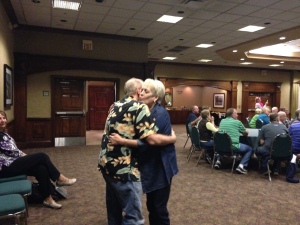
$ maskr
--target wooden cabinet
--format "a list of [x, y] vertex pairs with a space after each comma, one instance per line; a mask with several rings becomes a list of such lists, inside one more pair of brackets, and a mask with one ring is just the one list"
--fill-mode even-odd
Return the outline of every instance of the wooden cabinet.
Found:
[[189, 114], [192, 112], [188, 110], [168, 110], [170, 117], [171, 123], [174, 124], [185, 124]]

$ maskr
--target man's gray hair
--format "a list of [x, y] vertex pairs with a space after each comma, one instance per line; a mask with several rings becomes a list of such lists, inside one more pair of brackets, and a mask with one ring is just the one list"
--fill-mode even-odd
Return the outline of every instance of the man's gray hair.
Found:
[[126, 97], [136, 94], [136, 91], [137, 89], [142, 87], [143, 81], [140, 79], [136, 78], [132, 78], [127, 81], [126, 82], [124, 86], [124, 90], [125, 96], [128, 96]]

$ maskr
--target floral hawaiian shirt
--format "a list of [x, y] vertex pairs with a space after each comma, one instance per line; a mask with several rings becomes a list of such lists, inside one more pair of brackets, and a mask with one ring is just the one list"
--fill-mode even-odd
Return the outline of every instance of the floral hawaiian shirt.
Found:
[[2, 170], [2, 166], [9, 166], [13, 161], [22, 156], [23, 152], [17, 148], [17, 147], [14, 140], [11, 136], [6, 133], [2, 132], [0, 132], [0, 170]]
[[149, 108], [144, 104], [135, 101], [132, 97], [127, 97], [115, 103], [113, 108], [109, 112], [106, 122], [104, 133], [102, 140], [101, 149], [99, 157], [99, 166], [102, 172], [112, 177], [116, 180], [121, 180], [125, 181], [129, 180], [134, 181], [140, 181], [140, 174], [137, 161], [138, 149], [126, 146], [111, 146], [108, 142], [108, 136], [112, 133], [117, 133], [123, 137], [129, 139], [138, 139], [142, 140], [152, 134], [156, 133], [157, 129], [154, 122], [151, 118]]

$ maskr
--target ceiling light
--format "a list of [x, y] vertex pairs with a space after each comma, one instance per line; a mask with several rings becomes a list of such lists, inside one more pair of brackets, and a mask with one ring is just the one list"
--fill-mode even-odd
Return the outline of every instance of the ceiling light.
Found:
[[285, 40], [287, 38], [283, 37], [278, 38], [281, 40]]
[[177, 58], [175, 57], [165, 57], [162, 59], [167, 60], [175, 60]]
[[242, 61], [246, 59], [242, 58], [239, 60], [243, 60]]
[[172, 23], [176, 23], [182, 19], [183, 19], [183, 17], [173, 16], [168, 15], [164, 15], [157, 20], [157, 21], [162, 22]]
[[268, 66], [276, 67], [283, 66], [279, 64], [272, 64]]
[[253, 54], [257, 54], [272, 55], [282, 56], [291, 57], [297, 52], [300, 52], [300, 48], [297, 47], [292, 45], [288, 45], [284, 43], [280, 44], [279, 44], [268, 46], [266, 46], [261, 48], [250, 50], [249, 52]]
[[233, 50], [234, 51], [231, 51], [235, 53], [239, 51], [237, 50]]
[[213, 46], [213, 44], [200, 44], [195, 47], [204, 48], [208, 48]]
[[279, 62], [283, 64], [285, 62], [283, 61]]
[[52, 3], [52, 7], [55, 8], [59, 8], [72, 10], [79, 11], [79, 10], [81, 6], [82, 2], [75, 2], [59, 0], [53, 0]]
[[239, 64], [247, 65], [254, 64], [251, 62], [244, 62], [242, 63]]
[[208, 59], [202, 59], [197, 61], [202, 62], [209, 62], [213, 60]]
[[266, 28], [265, 27], [250, 25], [248, 26], [247, 26], [238, 30], [239, 31], [251, 32], [255, 32], [259, 30]]

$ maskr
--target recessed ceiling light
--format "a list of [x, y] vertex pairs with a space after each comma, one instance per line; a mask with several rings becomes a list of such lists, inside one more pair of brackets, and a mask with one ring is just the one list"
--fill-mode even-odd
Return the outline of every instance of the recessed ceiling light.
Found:
[[239, 60], [243, 60], [242, 61], [246, 59], [242, 58]]
[[130, 28], [130, 30], [137, 30], [134, 28]]
[[285, 38], [287, 37], [281, 37], [278, 39], [283, 40], [287, 39]]
[[182, 19], [183, 19], [183, 17], [173, 16], [168, 15], [164, 15], [157, 20], [159, 22], [175, 23], [176, 23]]
[[239, 51], [237, 50], [233, 50], [234, 51], [231, 51], [235, 53]]
[[208, 59], [202, 59], [197, 61], [202, 62], [209, 62], [213, 60]]
[[162, 59], [167, 60], [175, 60], [177, 58], [175, 57], [165, 57]]
[[248, 26], [247, 26], [238, 30], [239, 31], [251, 32], [255, 32], [259, 30], [266, 28], [265, 27], [250, 25]]
[[195, 47], [204, 48], [208, 48], [213, 46], [213, 44], [200, 44]]
[[279, 62], [283, 64], [285, 62], [283, 61]]
[[39, 4], [41, 2], [38, 0], [32, 0], [33, 3]]
[[272, 64], [268, 66], [276, 67], [283, 66], [279, 64]]
[[244, 62], [242, 63], [239, 64], [247, 65], [254, 64], [251, 62]]
[[81, 6], [82, 2], [75, 2], [59, 0], [53, 0], [52, 3], [52, 7], [55, 8], [59, 8], [72, 10], [79, 11], [79, 10]]

